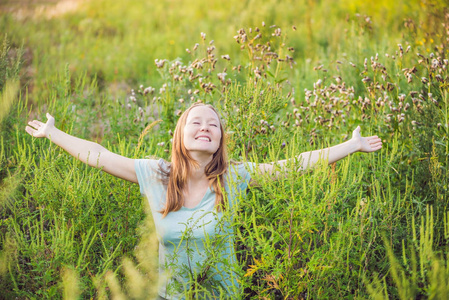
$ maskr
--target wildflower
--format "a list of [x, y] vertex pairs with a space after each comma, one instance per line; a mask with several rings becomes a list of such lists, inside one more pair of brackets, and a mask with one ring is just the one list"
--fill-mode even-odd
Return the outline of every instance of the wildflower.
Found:
[[230, 61], [230, 56], [226, 54], [227, 55], [222, 55], [221, 58], [226, 60]]
[[272, 35], [273, 36], [281, 36], [281, 29], [279, 28], [278, 27]]
[[157, 144], [157, 146], [162, 147], [165, 145], [165, 142], [161, 142]]
[[162, 68], [164, 65], [166, 61], [165, 59], [163, 60], [155, 59], [155, 63], [157, 67], [158, 68]]
[[206, 37], [206, 34], [202, 32], [201, 33], [201, 37], [204, 41]]
[[190, 54], [191, 54], [191, 51], [187, 48], [186, 47], [186, 52]]
[[224, 72], [221, 73], [218, 73], [217, 75], [220, 81], [224, 84], [226, 75], [228, 74]]
[[424, 84], [428, 83], [428, 79], [426, 77], [422, 77], [421, 80], [423, 84]]
[[194, 46], [193, 50], [195, 51], [195, 49], [196, 51], [199, 45], [197, 42]]
[[154, 90], [151, 86], [146, 88], [145, 88], [143, 92], [144, 94], [145, 95], [150, 94], [154, 92]]
[[292, 26], [292, 28], [295, 32], [297, 28], [296, 27], [296, 26]]

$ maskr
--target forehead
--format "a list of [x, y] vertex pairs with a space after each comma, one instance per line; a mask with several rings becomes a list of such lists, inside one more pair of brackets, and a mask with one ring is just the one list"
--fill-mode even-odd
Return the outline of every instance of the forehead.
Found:
[[187, 122], [192, 119], [194, 118], [211, 119], [215, 119], [216, 121], [220, 121], [219, 120], [218, 116], [215, 111], [210, 108], [206, 106], [197, 106], [199, 107], [195, 107], [190, 110], [187, 117]]

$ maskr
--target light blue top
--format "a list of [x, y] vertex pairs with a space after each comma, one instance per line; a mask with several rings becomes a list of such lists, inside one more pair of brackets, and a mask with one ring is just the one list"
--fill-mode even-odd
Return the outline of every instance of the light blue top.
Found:
[[[163, 160], [139, 159], [135, 162], [135, 169], [142, 194], [146, 196], [150, 205], [159, 241], [159, 266], [160, 278], [166, 278], [159, 290], [159, 295], [168, 299], [179, 299], [185, 290], [192, 288], [188, 282], [194, 282], [203, 273], [207, 273], [207, 279], [202, 282], [202, 286], [208, 287], [208, 291], [219, 298], [219, 295], [228, 297], [239, 293], [236, 270], [236, 258], [234, 250], [232, 221], [237, 202], [245, 192], [251, 177], [249, 172], [255, 167], [250, 163], [230, 165], [225, 177], [225, 198], [228, 204], [225, 213], [215, 211], [215, 192], [209, 187], [200, 203], [195, 208], [187, 208], [183, 206], [179, 211], [170, 212], [164, 219], [160, 212], [164, 207], [166, 199], [166, 187], [161, 180], [163, 176], [159, 170], [168, 170], [169, 163]], [[202, 294], [201, 298], [211, 298], [206, 295]]]

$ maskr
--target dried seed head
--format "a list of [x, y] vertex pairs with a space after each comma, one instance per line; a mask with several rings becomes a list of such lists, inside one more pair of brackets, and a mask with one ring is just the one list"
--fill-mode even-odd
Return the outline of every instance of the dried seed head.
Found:
[[221, 58], [226, 60], [230, 61], [230, 56], [226, 54], [227, 55], [222, 55]]
[[162, 68], [164, 65], [166, 61], [165, 59], [163, 60], [155, 59], [155, 63], [157, 67], [158, 68]]
[[295, 32], [297, 28], [296, 27], [296, 26], [292, 26], [292, 28]]
[[206, 34], [202, 32], [201, 33], [201, 37], [204, 41], [206, 37]]

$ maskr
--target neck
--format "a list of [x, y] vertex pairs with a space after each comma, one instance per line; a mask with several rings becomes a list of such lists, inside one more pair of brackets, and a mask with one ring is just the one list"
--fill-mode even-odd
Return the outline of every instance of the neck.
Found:
[[206, 178], [205, 169], [205, 168], [209, 163], [212, 159], [212, 155], [205, 156], [195, 155], [195, 153], [190, 153], [191, 157], [196, 160], [198, 164], [198, 168], [196, 168], [191, 170], [190, 179], [193, 180], [197, 181], [198, 180], [202, 180]]

